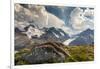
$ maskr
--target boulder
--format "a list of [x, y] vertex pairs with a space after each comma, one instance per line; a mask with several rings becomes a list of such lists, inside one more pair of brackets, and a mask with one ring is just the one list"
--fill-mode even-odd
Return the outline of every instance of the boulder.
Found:
[[64, 62], [65, 60], [66, 55], [62, 52], [57, 49], [51, 45], [43, 44], [45, 45], [38, 45], [33, 47], [30, 54], [23, 55], [22, 59], [23, 57], [23, 61], [24, 60], [30, 63], [31, 64], [36, 64], [47, 63], [51, 63]]

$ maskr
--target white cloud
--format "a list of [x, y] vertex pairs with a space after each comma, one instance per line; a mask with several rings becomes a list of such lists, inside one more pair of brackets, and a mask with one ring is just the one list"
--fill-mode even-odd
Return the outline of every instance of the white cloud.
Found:
[[25, 31], [24, 28], [30, 24], [26, 22], [19, 22], [15, 20], [15, 25], [14, 23], [15, 27], [16, 27], [20, 29], [21, 31]]
[[[92, 18], [94, 17], [93, 13], [94, 14], [93, 12], [94, 11], [88, 8], [84, 11], [82, 10], [84, 9], [79, 8], [75, 8], [71, 13], [70, 17], [70, 21], [69, 22], [74, 30], [78, 31], [82, 31], [88, 28], [91, 28], [89, 29], [93, 28], [94, 24], [93, 19]], [[93, 17], [91, 18], [87, 18], [89, 17]], [[88, 17], [86, 17], [87, 15]]]
[[54, 15], [46, 11], [45, 7], [43, 6], [27, 5], [30, 7], [28, 9], [23, 7], [24, 6], [18, 5], [20, 4], [15, 4], [15, 27], [17, 27], [21, 29], [22, 30], [24, 30], [24, 26], [25, 27], [29, 24], [30, 24], [31, 21], [31, 24], [35, 25], [40, 29], [44, 27], [49, 27], [47, 28], [52, 27], [61, 28], [63, 28], [61, 27], [65, 25], [64, 21], [60, 19]]
[[[33, 24], [37, 25], [39, 28], [47, 27], [50, 28], [48, 27], [53, 27], [60, 28], [65, 24], [63, 20], [60, 19], [54, 15], [46, 11], [46, 8], [45, 10], [44, 6], [39, 7], [41, 6], [33, 6], [35, 7], [31, 6], [35, 9], [30, 8], [32, 12], [33, 16], [34, 20], [33, 18], [34, 22]], [[36, 18], [36, 16], [37, 16], [37, 17]]]
[[85, 18], [84, 22], [87, 23], [87, 28], [94, 29], [94, 10], [92, 9], [87, 8], [84, 13], [84, 20]]
[[88, 7], [84, 12], [84, 16], [89, 17], [87, 18], [93, 19], [94, 17], [94, 10], [92, 8], [91, 11]]
[[54, 15], [50, 13], [48, 13], [48, 23], [47, 27], [53, 27], [60, 28], [65, 25], [64, 21], [60, 19]]
[[38, 17], [34, 19], [34, 23], [37, 25], [38, 25], [39, 28], [48, 27], [48, 28], [51, 27], [62, 28], [60, 27], [64, 26], [64, 24], [65, 24], [63, 20], [60, 19], [56, 16], [46, 11], [44, 7], [43, 6], [38, 9], [41, 9], [37, 11], [38, 7], [37, 9], [37, 6], [33, 8], [36, 8], [32, 10], [34, 11], [33, 15], [37, 15]]

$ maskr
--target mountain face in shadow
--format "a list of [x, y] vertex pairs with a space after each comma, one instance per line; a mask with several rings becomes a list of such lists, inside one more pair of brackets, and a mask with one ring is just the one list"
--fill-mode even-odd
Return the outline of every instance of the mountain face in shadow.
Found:
[[[56, 28], [52, 27], [50, 28], [45, 28], [43, 29], [45, 33], [46, 34], [44, 34], [39, 38], [37, 39], [45, 40], [46, 41], [59, 42], [61, 43], [62, 42], [68, 39], [69, 38], [70, 38], [68, 34], [67, 34], [61, 29]], [[34, 37], [33, 38], [34, 40]]]
[[79, 36], [68, 45], [89, 45], [94, 44], [94, 30], [93, 30], [88, 29], [84, 31], [81, 33], [77, 35]]

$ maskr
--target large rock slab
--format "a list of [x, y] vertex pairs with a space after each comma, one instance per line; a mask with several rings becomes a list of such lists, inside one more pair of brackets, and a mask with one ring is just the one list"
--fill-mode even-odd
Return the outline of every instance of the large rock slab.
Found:
[[43, 45], [38, 45], [33, 47], [35, 48], [32, 48], [32, 50], [30, 54], [23, 55], [23, 57], [22, 58], [26, 61], [32, 64], [36, 64], [45, 63], [53, 63], [60, 62], [64, 62], [65, 60], [66, 55], [62, 52], [60, 51], [56, 48], [51, 45], [45, 45], [47, 44]]

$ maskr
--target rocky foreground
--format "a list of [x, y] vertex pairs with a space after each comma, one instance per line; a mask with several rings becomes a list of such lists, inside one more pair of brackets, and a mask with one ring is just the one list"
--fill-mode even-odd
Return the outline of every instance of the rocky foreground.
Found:
[[36, 45], [38, 44], [28, 47], [29, 48], [24, 48], [20, 50], [16, 53], [15, 54], [15, 65], [23, 65], [28, 64], [26, 65], [31, 64], [37, 64], [52, 63], [56, 63], [60, 62], [58, 63], [67, 62], [71, 62], [86, 61], [93, 61], [94, 59], [94, 46], [88, 46], [90, 45], [86, 46], [64, 46], [63, 44], [55, 42], [54, 43], [52, 42], [49, 42], [41, 44]]

